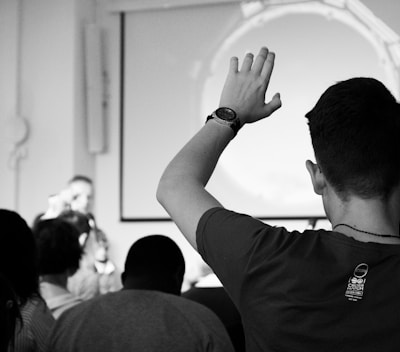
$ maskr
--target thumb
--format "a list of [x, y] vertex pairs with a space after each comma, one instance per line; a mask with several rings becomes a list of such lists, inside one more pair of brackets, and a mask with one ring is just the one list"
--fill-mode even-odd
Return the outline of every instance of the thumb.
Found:
[[270, 102], [264, 105], [265, 117], [269, 116], [274, 112], [279, 109], [282, 105], [282, 103], [280, 97], [280, 93], [276, 93], [273, 97]]

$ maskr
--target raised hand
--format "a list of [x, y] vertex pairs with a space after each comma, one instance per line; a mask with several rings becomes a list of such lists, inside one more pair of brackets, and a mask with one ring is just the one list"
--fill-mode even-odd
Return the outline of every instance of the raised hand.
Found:
[[279, 93], [275, 94], [269, 103], [265, 103], [265, 96], [274, 66], [275, 54], [269, 51], [266, 47], [262, 47], [255, 60], [253, 54], [247, 53], [244, 58], [240, 71], [238, 70], [239, 64], [237, 57], [232, 57], [230, 63], [230, 67], [220, 99], [220, 106], [232, 108], [237, 114], [242, 124], [254, 122], [269, 116], [276, 110], [281, 107], [281, 102]]

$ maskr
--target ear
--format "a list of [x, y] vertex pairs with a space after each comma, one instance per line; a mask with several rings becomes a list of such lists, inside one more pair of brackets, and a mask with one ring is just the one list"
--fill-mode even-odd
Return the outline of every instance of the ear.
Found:
[[306, 167], [310, 175], [312, 183], [314, 190], [315, 194], [322, 195], [326, 186], [326, 183], [325, 178], [319, 166], [308, 159], [306, 162]]

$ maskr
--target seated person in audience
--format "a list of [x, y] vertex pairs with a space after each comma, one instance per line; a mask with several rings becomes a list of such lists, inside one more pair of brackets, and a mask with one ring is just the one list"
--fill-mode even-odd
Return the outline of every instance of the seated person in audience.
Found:
[[79, 267], [75, 274], [68, 278], [68, 287], [69, 291], [85, 300], [89, 299], [104, 293], [117, 291], [122, 288], [117, 269], [113, 267], [111, 271], [98, 270], [98, 258], [102, 256], [104, 252], [102, 247], [96, 237], [96, 229], [92, 228], [90, 219], [87, 215], [77, 211], [68, 210], [61, 213], [58, 217], [72, 224], [78, 229], [79, 234], [79, 239], [83, 252]]
[[[41, 296], [39, 290], [39, 275], [37, 269], [37, 250], [34, 237], [30, 228], [22, 217], [15, 212], [8, 210], [0, 209], [0, 223], [2, 224], [0, 254], [0, 264], [1, 272], [8, 286], [13, 292], [18, 303], [18, 311], [9, 305], [7, 311], [15, 315], [14, 317], [10, 317], [11, 321], [16, 321], [15, 332], [13, 343], [15, 352], [23, 351], [45, 351], [47, 347], [47, 337], [55, 321], [45, 302]], [[19, 313], [22, 319], [18, 319]], [[6, 333], [2, 329], [1, 334]]]
[[39, 273], [41, 278], [40, 287], [40, 291], [55, 319], [56, 319], [66, 310], [83, 301], [83, 300], [70, 292], [67, 288], [67, 284], [68, 278], [76, 272], [79, 266], [82, 250], [79, 241], [79, 232], [73, 225], [63, 220], [57, 218], [40, 221], [33, 230], [38, 250], [38, 261]]
[[231, 339], [236, 352], [241, 352], [245, 351], [245, 343], [243, 327], [240, 315], [237, 309], [223, 287], [220, 281], [210, 267], [204, 262], [201, 265], [201, 275], [196, 283], [188, 290], [181, 294], [184, 297], [202, 304], [211, 309], [221, 320], [226, 328]]
[[64, 313], [57, 321], [50, 338], [50, 350], [54, 352], [73, 351], [162, 351], [187, 352], [194, 351], [234, 351], [229, 337], [223, 325], [216, 315], [206, 307], [181, 297], [179, 297], [185, 269], [184, 258], [180, 249], [171, 238], [160, 235], [152, 235], [140, 239], [131, 246], [125, 262], [125, 270], [122, 275], [123, 289], [118, 292], [108, 293], [82, 303]]
[[[255, 58], [250, 52], [246, 54], [240, 66], [236, 57], [231, 58], [230, 66], [220, 100], [220, 106], [195, 136], [180, 150], [167, 167], [159, 183], [157, 197], [188, 240], [215, 272], [240, 312], [246, 336], [246, 350], [251, 351], [342, 351], [398, 351], [400, 346], [400, 282], [397, 278], [400, 274], [400, 105], [386, 87], [376, 79], [359, 77], [335, 83], [324, 92], [312, 110], [306, 114], [316, 161], [307, 160], [306, 165], [315, 193], [321, 197], [325, 212], [332, 225], [332, 231], [322, 230], [290, 231], [283, 227], [272, 226], [248, 215], [225, 209], [221, 203], [206, 190], [206, 186], [224, 150], [235, 137], [240, 139], [240, 128], [268, 117], [281, 106], [280, 96], [276, 93], [266, 104], [265, 97], [274, 65], [275, 54], [263, 47]], [[268, 164], [268, 154], [277, 153], [279, 145], [266, 150], [266, 159], [257, 161]], [[282, 143], [291, 143], [287, 135], [282, 135]], [[248, 153], [259, 144], [250, 145]], [[281, 165], [270, 165], [272, 171]], [[268, 120], [263, 127], [268, 128]]]

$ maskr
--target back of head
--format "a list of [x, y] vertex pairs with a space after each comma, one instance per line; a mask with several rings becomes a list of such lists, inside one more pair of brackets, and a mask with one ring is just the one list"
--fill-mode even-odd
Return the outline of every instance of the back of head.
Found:
[[0, 209], [0, 222], [2, 225], [1, 233], [0, 258], [0, 265], [3, 274], [8, 280], [18, 298], [19, 302], [23, 304], [29, 299], [35, 296], [39, 296], [39, 281], [37, 267], [37, 251], [34, 238], [31, 230], [24, 219], [18, 213], [8, 210]]
[[179, 247], [173, 240], [166, 236], [160, 235], [151, 235], [140, 239], [131, 246], [126, 259], [124, 277], [129, 280], [129, 278], [135, 279], [143, 279], [153, 283], [156, 287], [158, 283], [173, 286], [174, 292], [170, 293], [180, 293], [182, 283], [185, 270], [185, 263], [183, 255]]
[[79, 232], [73, 225], [60, 219], [50, 219], [48, 220], [44, 220], [38, 223], [34, 230], [34, 233], [38, 249], [39, 269], [39, 273], [42, 275], [69, 273], [71, 275], [78, 269], [82, 252], [79, 242]]
[[78, 211], [70, 210], [65, 210], [57, 217], [72, 224], [73, 226], [77, 228], [79, 234], [83, 234], [84, 233], [89, 234], [91, 230], [90, 221], [89, 217], [85, 214]]
[[316, 159], [327, 180], [343, 200], [350, 195], [355, 195], [362, 198], [386, 198], [400, 182], [400, 150], [399, 146], [400, 124], [400, 107], [393, 96], [383, 84], [376, 79], [359, 77], [340, 82], [330, 87], [323, 93], [316, 105], [306, 116], [309, 121], [309, 126]]

